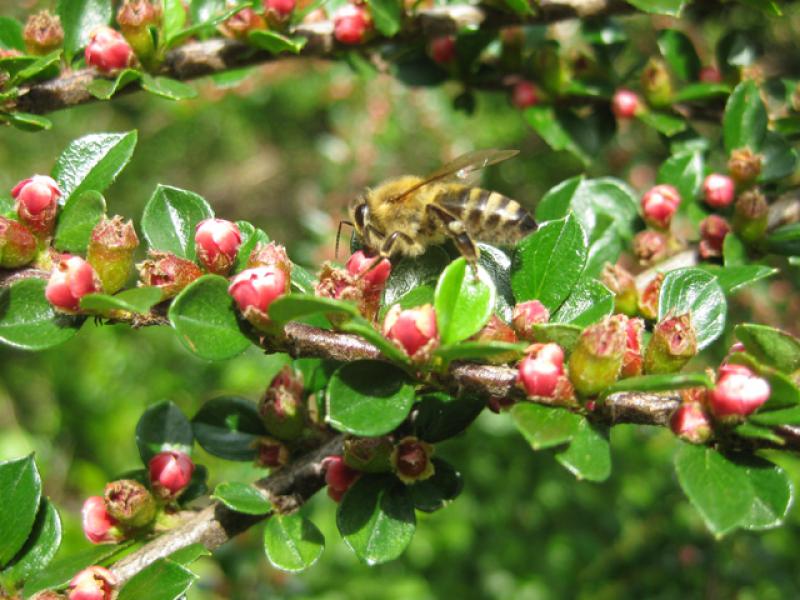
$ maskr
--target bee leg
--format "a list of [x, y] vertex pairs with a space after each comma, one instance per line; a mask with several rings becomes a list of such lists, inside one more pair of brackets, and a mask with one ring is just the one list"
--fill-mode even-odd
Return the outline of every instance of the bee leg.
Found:
[[403, 232], [399, 231], [395, 231], [385, 238], [380, 250], [380, 256], [383, 258], [390, 258], [394, 251], [394, 247], [398, 240], [403, 240], [409, 245], [414, 245], [414, 240], [410, 236]]
[[445, 231], [451, 238], [462, 255], [471, 266], [473, 272], [477, 273], [477, 261], [479, 254], [479, 249], [467, 233], [463, 222], [456, 216], [441, 206], [434, 204], [428, 204], [426, 210], [430, 211], [445, 227]]

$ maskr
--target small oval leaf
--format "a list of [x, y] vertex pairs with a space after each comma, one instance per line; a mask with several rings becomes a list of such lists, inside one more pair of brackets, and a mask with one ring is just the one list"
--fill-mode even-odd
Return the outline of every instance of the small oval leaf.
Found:
[[437, 284], [434, 297], [434, 305], [439, 334], [443, 344], [452, 344], [464, 340], [478, 332], [488, 320], [494, 309], [496, 294], [493, 281], [485, 270], [478, 265], [476, 273], [469, 268], [465, 259], [462, 257], [452, 262], [442, 273]]
[[296, 513], [291, 515], [275, 515], [268, 520], [264, 532], [264, 546], [266, 555], [271, 564], [277, 568], [289, 572], [300, 572], [313, 565], [323, 553], [325, 541], [323, 534], [310, 520]]

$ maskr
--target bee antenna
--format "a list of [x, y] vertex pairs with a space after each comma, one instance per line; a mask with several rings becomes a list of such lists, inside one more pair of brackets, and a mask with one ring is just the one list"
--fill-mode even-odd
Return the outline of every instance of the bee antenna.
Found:
[[337, 231], [335, 246], [335, 259], [338, 259], [338, 253], [340, 241], [341, 231], [343, 225], [347, 225], [353, 228], [353, 222], [345, 220], [340, 221], [338, 226]]

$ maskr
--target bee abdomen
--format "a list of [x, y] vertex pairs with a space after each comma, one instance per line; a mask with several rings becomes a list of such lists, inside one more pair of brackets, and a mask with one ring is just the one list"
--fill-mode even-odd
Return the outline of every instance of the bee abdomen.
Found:
[[463, 221], [468, 233], [473, 237], [480, 240], [504, 244], [514, 243], [536, 229], [536, 224], [526, 209], [514, 200], [499, 193], [478, 188], [465, 188], [454, 193], [446, 193], [440, 202]]

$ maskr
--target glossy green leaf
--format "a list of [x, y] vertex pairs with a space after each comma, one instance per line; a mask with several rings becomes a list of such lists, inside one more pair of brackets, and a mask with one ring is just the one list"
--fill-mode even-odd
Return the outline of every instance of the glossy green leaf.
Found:
[[191, 455], [194, 437], [191, 423], [177, 405], [170, 401], [165, 401], [146, 408], [136, 425], [135, 436], [137, 445], [142, 462], [146, 465], [158, 453], [165, 450], [176, 450]]
[[0, 341], [14, 347], [27, 350], [41, 350], [61, 344], [73, 337], [83, 322], [83, 317], [75, 317], [56, 312], [44, 296], [46, 281], [41, 279], [28, 279], [17, 281], [11, 286], [0, 289]]
[[550, 311], [555, 311], [572, 292], [583, 271], [587, 253], [586, 242], [583, 231], [574, 214], [570, 213], [565, 218], [543, 224], [535, 233], [525, 238], [518, 244], [512, 267], [512, 286], [517, 303], [538, 298]]
[[52, 128], [52, 122], [47, 118], [40, 115], [15, 111], [14, 112], [3, 116], [14, 126], [18, 129], [25, 131], [34, 132], [48, 130]]
[[672, 16], [676, 17], [680, 15], [683, 8], [686, 4], [688, 0], [627, 0], [629, 4], [645, 12]]
[[77, 194], [73, 194], [59, 213], [55, 233], [54, 245], [57, 250], [79, 254], [85, 254], [93, 229], [106, 213], [106, 202], [103, 196], [98, 192], [90, 190]]
[[183, 507], [196, 499], [207, 495], [209, 491], [208, 484], [208, 472], [205, 466], [200, 464], [196, 464], [189, 483], [178, 499], [178, 505]]
[[592, 279], [584, 279], [575, 287], [570, 295], [552, 316], [551, 321], [557, 323], [568, 323], [583, 327], [599, 321], [603, 318], [612, 314], [614, 309], [614, 295], [599, 281]]
[[61, 20], [64, 31], [64, 49], [67, 61], [71, 62], [74, 56], [85, 47], [92, 32], [96, 27], [109, 24], [113, 14], [113, 6], [111, 0], [59, 0], [56, 11]]
[[768, 251], [772, 253], [790, 256], [800, 256], [800, 223], [793, 223], [777, 228], [766, 237], [765, 242], [765, 246]]
[[249, 33], [248, 38], [249, 42], [253, 45], [274, 54], [286, 52], [297, 54], [300, 52], [307, 42], [306, 38], [298, 37], [291, 38], [274, 31], [266, 30], [254, 30]]
[[61, 522], [58, 512], [48, 499], [42, 497], [32, 529], [23, 546], [8, 565], [0, 573], [0, 579], [7, 587], [17, 587], [32, 575], [41, 571], [50, 563], [59, 547], [62, 533]]
[[675, 74], [682, 79], [688, 81], [694, 81], [698, 79], [701, 63], [694, 46], [690, 39], [683, 32], [673, 29], [665, 29], [658, 34], [658, 44], [660, 51]]
[[41, 495], [41, 480], [33, 456], [33, 455], [0, 463], [0, 497], [3, 503], [3, 508], [0, 512], [0, 566], [5, 565], [18, 553], [25, 543], [34, 525]]
[[522, 355], [529, 344], [525, 343], [518, 343], [495, 341], [478, 342], [478, 341], [464, 341], [439, 347], [434, 353], [434, 355], [447, 361], [462, 360], [475, 360], [486, 359], [503, 355], [509, 355], [511, 360]]
[[201, 543], [195, 543], [184, 547], [172, 553], [166, 558], [172, 562], [183, 566], [187, 566], [204, 556], [210, 556], [211, 552]]
[[758, 424], [752, 421], [748, 421], [735, 426], [733, 432], [738, 436], [745, 438], [762, 441], [766, 441], [778, 446], [785, 445], [785, 439], [775, 433], [772, 428]]
[[142, 89], [150, 93], [165, 99], [178, 101], [195, 98], [198, 94], [197, 90], [192, 86], [186, 83], [164, 76], [154, 76], [144, 73], [142, 76]]
[[267, 558], [274, 567], [287, 572], [300, 572], [313, 565], [320, 557], [324, 549], [325, 542], [323, 533], [308, 519], [296, 513], [291, 515], [275, 515], [268, 520], [264, 530], [264, 547]]
[[163, 558], [157, 560], [134, 575], [120, 590], [117, 600], [141, 600], [145, 598], [149, 600], [178, 600], [184, 596], [197, 577], [188, 569], [168, 559]]
[[399, 557], [411, 541], [416, 527], [413, 500], [407, 486], [392, 476], [362, 476], [346, 493], [337, 510], [337, 526], [345, 542], [355, 553], [360, 560], [369, 565], [381, 564]]
[[686, 130], [687, 126], [686, 121], [682, 118], [673, 114], [657, 111], [643, 111], [636, 115], [639, 120], [660, 133], [668, 137], [674, 136]]
[[678, 90], [673, 99], [674, 103], [691, 102], [699, 102], [722, 97], [726, 97], [731, 93], [731, 88], [725, 84], [719, 83], [706, 83], [701, 82], [697, 83], [692, 83]]
[[522, 402], [514, 405], [511, 409], [512, 418], [516, 427], [534, 450], [538, 450], [560, 445], [569, 442], [578, 431], [582, 417], [564, 408], [558, 407], [551, 407], [528, 402]]
[[273, 510], [272, 504], [266, 496], [259, 490], [251, 485], [240, 482], [226, 482], [218, 484], [214, 491], [213, 497], [232, 510], [241, 513], [255, 515], [263, 515], [268, 513]]
[[526, 0], [504, 0], [505, 5], [520, 16], [530, 15], [535, 14], [533, 10], [530, 3]]
[[582, 332], [582, 328], [578, 326], [570, 324], [550, 323], [538, 324], [534, 326], [534, 336], [536, 341], [540, 343], [555, 343], [562, 347], [567, 354], [571, 353], [578, 341]]
[[792, 483], [783, 469], [758, 458], [753, 458], [746, 461], [745, 466], [754, 494], [754, 500], [747, 518], [739, 525], [745, 529], [754, 530], [762, 530], [774, 528], [782, 525], [793, 501], [794, 491]]
[[600, 278], [604, 267], [606, 263], [616, 264], [622, 252], [623, 245], [622, 240], [612, 218], [605, 213], [597, 213], [596, 225], [588, 241], [589, 245], [587, 259], [582, 278]]
[[247, 399], [233, 396], [222, 396], [205, 403], [192, 420], [192, 426], [195, 438], [204, 449], [211, 454], [227, 460], [242, 461], [251, 461], [256, 457], [255, 443], [259, 437], [267, 435], [259, 415], [255, 404]]
[[769, 277], [778, 273], [777, 269], [763, 265], [751, 264], [741, 264], [743, 265], [721, 267], [717, 265], [702, 265], [702, 269], [714, 275], [725, 293], [729, 294], [738, 290], [743, 287]]
[[755, 324], [740, 324], [735, 327], [735, 335], [744, 345], [746, 350], [762, 363], [772, 366], [785, 373], [791, 373], [800, 368], [800, 340], [783, 331], [767, 326]]
[[699, 198], [704, 177], [704, 162], [702, 152], [695, 152], [673, 156], [663, 163], [658, 171], [657, 180], [658, 184], [668, 184], [674, 186], [678, 191], [681, 197], [681, 207], [684, 211], [693, 201]]
[[671, 271], [666, 274], [660, 291], [658, 320], [663, 320], [668, 314], [679, 315], [689, 312], [691, 316], [691, 321], [696, 333], [699, 351], [708, 346], [721, 335], [725, 324], [727, 305], [724, 293], [718, 281], [712, 274], [697, 268], [684, 268]]
[[474, 421], [484, 408], [485, 404], [484, 400], [477, 396], [464, 394], [457, 396], [452, 396], [443, 392], [430, 392], [419, 397], [414, 424], [415, 435], [426, 442], [435, 443], [451, 438], [461, 433]]
[[127, 550], [130, 544], [124, 543], [116, 545], [97, 545], [83, 551], [60, 557], [49, 564], [46, 569], [37, 573], [26, 581], [23, 589], [24, 597], [28, 598], [37, 592], [46, 589], [51, 589], [65, 587], [75, 574], [87, 566], [107, 564], [109, 560]]
[[102, 100], [108, 100], [125, 87], [130, 84], [141, 79], [142, 73], [135, 69], [124, 69], [117, 74], [113, 79], [97, 78], [91, 81], [86, 87], [87, 91], [93, 96]]
[[298, 320], [315, 314], [331, 314], [335, 313], [350, 316], [358, 316], [358, 310], [355, 305], [347, 301], [302, 294], [290, 294], [275, 300], [269, 307], [268, 311], [270, 318], [275, 324], [280, 326], [290, 321]]
[[767, 426], [788, 425], [800, 425], [800, 406], [795, 405], [789, 408], [765, 411], [765, 412], [760, 411], [749, 416], [748, 420], [759, 425]]
[[510, 274], [512, 261], [510, 254], [496, 247], [483, 243], [477, 243], [480, 253], [478, 264], [484, 269], [491, 279], [495, 288], [495, 302], [494, 313], [508, 323], [512, 318], [515, 301], [511, 284]]
[[748, 147], [755, 152], [759, 151], [766, 133], [768, 116], [757, 85], [753, 80], [746, 80], [738, 85], [731, 94], [726, 105], [723, 120], [723, 128], [725, 149], [729, 152], [736, 149]]
[[188, 15], [183, 0], [163, 0], [163, 30], [165, 39], [169, 41], [181, 31], [185, 26]]
[[250, 346], [250, 341], [240, 330], [235, 306], [228, 292], [228, 281], [223, 277], [215, 275], [206, 275], [197, 279], [184, 289], [173, 301], [168, 312], [170, 322], [186, 348], [199, 357], [208, 360], [219, 360], [228, 359], [240, 354]]
[[759, 40], [749, 32], [738, 30], [732, 30], [722, 37], [718, 43], [716, 48], [717, 62], [724, 72], [733, 72], [735, 67], [745, 67], [751, 65], [759, 58], [762, 53]]
[[30, 63], [21, 63], [19, 69], [12, 75], [9, 85], [16, 86], [22, 83], [29, 83], [35, 81], [41, 81], [53, 78], [58, 76], [61, 59], [61, 50], [57, 50], [43, 56], [37, 57]]
[[364, 436], [376, 436], [391, 432], [407, 417], [414, 402], [414, 386], [403, 371], [392, 365], [378, 361], [366, 360], [347, 364], [338, 369], [331, 379], [326, 392], [327, 420], [337, 430]]
[[168, 186], [158, 185], [144, 209], [141, 222], [142, 232], [149, 245], [153, 249], [169, 252], [193, 261], [195, 257], [194, 234], [198, 223], [214, 216], [213, 210], [203, 198], [195, 193]]
[[452, 262], [441, 274], [435, 291], [434, 304], [439, 335], [443, 344], [452, 344], [464, 340], [478, 332], [488, 320], [494, 309], [496, 292], [492, 280], [483, 268], [478, 265], [476, 273], [468, 266], [465, 259], [461, 257]]
[[450, 260], [446, 252], [440, 247], [436, 246], [430, 248], [421, 256], [413, 258], [409, 257], [402, 258], [398, 263], [393, 265], [390, 275], [385, 285], [382, 303], [387, 306], [400, 302], [401, 298], [421, 287], [427, 285], [432, 289], [435, 285], [440, 274], [448, 264]]
[[443, 508], [459, 495], [463, 487], [463, 479], [460, 473], [453, 468], [450, 464], [438, 458], [433, 458], [434, 474], [428, 479], [414, 483], [409, 489], [416, 509], [425, 512], [434, 512]]
[[7, 49], [13, 49], [25, 52], [25, 46], [23, 36], [23, 25], [18, 20], [3, 15], [0, 19], [0, 48]]
[[574, 138], [561, 120], [552, 106], [539, 105], [525, 109], [524, 114], [526, 121], [554, 151], [567, 151], [578, 159], [585, 166], [592, 162], [592, 156], [586, 152]]
[[[242, 238], [242, 242], [238, 249], [236, 259], [232, 271], [238, 273], [246, 268], [251, 254], [258, 244], [266, 244], [270, 241], [269, 237], [263, 230], [255, 227], [247, 221], [237, 221], [236, 224], [240, 231]], [[296, 275], [304, 269], [297, 267], [293, 267], [292, 272], [292, 280], [294, 280]], [[311, 293], [313, 293], [313, 286], [311, 286]]]
[[644, 392], [667, 391], [685, 388], [696, 387], [713, 388], [714, 382], [705, 372], [697, 372], [693, 373], [679, 373], [637, 376], [618, 381], [603, 392], [604, 397], [619, 392], [640, 391]]
[[370, 8], [371, 15], [374, 21], [375, 27], [384, 36], [391, 37], [398, 33], [401, 27], [403, 14], [403, 5], [401, 0], [368, 0], [367, 4]]
[[611, 456], [607, 430], [591, 424], [587, 419], [581, 419], [578, 428], [569, 445], [566, 449], [557, 453], [555, 458], [578, 479], [599, 482], [606, 480], [611, 475]]
[[90, 311], [100, 314], [107, 314], [111, 311], [123, 311], [138, 314], [147, 314], [153, 306], [161, 301], [162, 295], [161, 289], [156, 287], [138, 287], [125, 290], [113, 296], [102, 294], [89, 294], [81, 298], [80, 305], [82, 310]]
[[52, 176], [58, 183], [63, 195], [60, 201], [65, 204], [72, 196], [91, 190], [102, 192], [111, 185], [130, 160], [137, 142], [137, 133], [135, 130], [124, 133], [107, 133], [91, 134], [72, 141], [57, 159], [52, 171]]
[[798, 155], [796, 150], [783, 135], [774, 131], [767, 131], [760, 152], [762, 156], [762, 170], [757, 181], [765, 183], [774, 181], [788, 177], [796, 171], [798, 163]]

